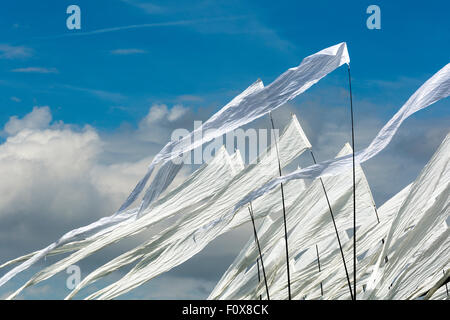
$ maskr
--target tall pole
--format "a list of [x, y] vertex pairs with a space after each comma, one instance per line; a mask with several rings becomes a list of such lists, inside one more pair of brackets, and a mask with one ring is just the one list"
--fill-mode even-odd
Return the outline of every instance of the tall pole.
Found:
[[353, 171], [353, 264], [354, 288], [354, 292], [353, 299], [356, 300], [356, 294], [357, 296], [356, 287], [356, 189], [355, 160], [355, 150], [354, 127], [353, 105], [352, 100], [352, 94], [351, 79], [350, 66], [348, 63], [348, 76], [349, 82], [350, 104], [351, 117], [352, 137], [352, 145], [353, 153], [352, 151]]
[[[263, 262], [261, 249], [259, 241], [257, 234], [255, 223], [254, 219], [252, 206], [250, 202], [250, 204], [248, 208], [251, 218], [254, 232], [255, 239], [259, 253], [263, 274], [265, 285], [267, 297], [268, 300], [270, 300], [270, 297], [268, 287], [265, 270], [264, 264]], [[258, 278], [259, 276], [259, 264], [258, 266]]]
[[[446, 289], [447, 297], [449, 297], [449, 293], [448, 289], [447, 282], [445, 283]], [[445, 277], [445, 270], [443, 270], [443, 273]]]
[[[257, 258], [257, 268], [258, 282], [258, 286], [260, 282], [261, 281], [260, 274], [259, 262], [259, 258]], [[259, 300], [262, 300], [262, 294], [259, 295]]]
[[[290, 274], [289, 261], [288, 239], [287, 231], [286, 214], [284, 196], [284, 192], [283, 185], [282, 183], [280, 184], [281, 188], [282, 202], [283, 212], [284, 226], [285, 238], [286, 260], [287, 271], [288, 291], [288, 299], [291, 300]], [[281, 165], [280, 161], [278, 148], [277, 141], [275, 134], [274, 133], [274, 137], [276, 150], [278, 162], [279, 174], [280, 178], [282, 176]], [[273, 119], [271, 114], [269, 111], [269, 114], [273, 132], [275, 129]]]
[[[321, 272], [320, 261], [319, 253], [318, 249], [318, 245], [316, 243], [316, 247], [317, 259], [319, 274]], [[323, 296], [323, 286], [321, 281], [320, 286], [321, 292], [321, 296]]]
[[380, 222], [380, 221], [377, 209], [375, 202], [373, 205], [377, 220], [378, 225]]
[[[350, 280], [343, 251], [337, 227], [332, 209], [322, 178], [319, 178], [324, 192], [325, 196], [329, 209], [332, 220], [336, 235], [344, 267], [347, 279], [350, 294], [352, 301], [354, 296], [353, 295]], [[316, 164], [316, 161], [311, 148], [310, 151], [314, 164]]]

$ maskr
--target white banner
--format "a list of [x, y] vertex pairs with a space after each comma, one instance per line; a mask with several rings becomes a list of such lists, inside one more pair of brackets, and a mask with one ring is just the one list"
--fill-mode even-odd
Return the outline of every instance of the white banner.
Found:
[[[400, 109], [379, 132], [368, 147], [361, 151], [355, 153], [355, 164], [357, 165], [366, 161], [372, 158], [384, 149], [390, 142], [400, 126], [407, 118], [416, 112], [427, 107], [436, 102], [450, 95], [450, 62], [424, 83], [408, 100]], [[281, 183], [294, 179], [315, 179], [320, 177], [336, 175], [352, 167], [353, 163], [351, 154], [335, 159], [331, 159], [303, 169], [297, 170], [287, 175], [275, 179], [250, 193], [237, 204], [234, 211], [266, 193], [276, 187]]]

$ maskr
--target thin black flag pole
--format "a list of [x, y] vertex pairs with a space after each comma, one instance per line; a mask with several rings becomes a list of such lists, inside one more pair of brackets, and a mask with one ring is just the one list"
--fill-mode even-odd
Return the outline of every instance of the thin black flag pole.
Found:
[[[286, 217], [286, 213], [284, 197], [284, 192], [283, 185], [282, 183], [280, 184], [281, 188], [282, 202], [283, 210], [284, 228], [285, 234], [285, 238], [286, 260], [287, 271], [288, 291], [288, 299], [291, 300], [291, 296], [290, 275], [289, 260], [288, 239], [287, 228]], [[278, 163], [279, 172], [279, 176], [282, 176], [281, 165], [279, 156], [279, 152], [276, 137], [274, 132], [275, 148], [276, 146], [276, 148]], [[269, 112], [272, 128], [273, 132], [275, 129], [273, 119], [271, 113]]]
[[[449, 292], [447, 284], [447, 281], [445, 284], [446, 289], [447, 297], [449, 297]], [[445, 270], [443, 270], [443, 273], [445, 277]]]
[[[321, 271], [320, 260], [318, 246], [316, 243], [316, 247], [317, 259], [319, 274]], [[321, 292], [321, 296], [323, 296], [323, 286], [321, 281], [320, 286]]]
[[[257, 268], [258, 282], [258, 286], [260, 282], [261, 281], [260, 272], [259, 262], [259, 258], [257, 258]], [[259, 300], [262, 300], [262, 294], [259, 295]]]
[[[325, 196], [329, 209], [334, 227], [340, 250], [343, 263], [347, 279], [350, 294], [352, 301], [354, 296], [353, 295], [351, 286], [350, 279], [347, 268], [343, 251], [337, 227], [332, 209], [326, 190], [324, 183], [322, 179], [323, 178], [319, 178], [324, 192]], [[311, 148], [310, 151], [314, 164], [316, 164], [316, 161]]]
[[352, 95], [351, 78], [350, 65], [348, 65], [349, 92], [350, 96], [350, 106], [351, 116], [352, 138], [352, 146], [353, 176], [353, 270], [353, 274], [354, 278], [353, 281], [354, 289], [353, 299], [356, 300], [356, 294], [357, 296], [356, 287], [356, 185], [355, 162], [355, 149], [354, 126], [354, 117], [353, 110]]
[[[250, 204], [248, 208], [251, 217], [254, 233], [255, 239], [258, 249], [261, 262], [266, 291], [268, 301], [270, 298], [267, 281], [266, 276], [265, 269], [263, 261], [261, 249], [258, 237], [254, 219], [253, 210], [251, 203]], [[259, 265], [258, 267], [258, 273], [259, 271]], [[259, 277], [259, 272], [258, 275]]]

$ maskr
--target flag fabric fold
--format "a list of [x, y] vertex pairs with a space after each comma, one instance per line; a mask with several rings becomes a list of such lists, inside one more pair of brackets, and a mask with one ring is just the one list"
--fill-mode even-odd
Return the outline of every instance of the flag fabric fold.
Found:
[[[155, 168], [160, 163], [164, 169], [164, 164], [226, 133], [250, 122], [274, 110], [303, 92], [340, 66], [350, 62], [346, 43], [344, 42], [320, 51], [303, 59], [300, 65], [288, 70], [265, 88], [261, 80], [257, 81], [227, 104], [200, 127], [178, 141], [169, 142], [154, 158], [145, 175], [138, 183], [117, 212], [110, 216], [102, 218], [88, 225], [73, 230], [65, 234], [59, 239], [45, 248], [35, 252], [32, 256], [24, 256], [19, 259], [11, 260], [16, 262], [25, 261], [15, 267], [0, 278], [0, 287], [16, 275], [29, 267], [56, 249], [65, 244], [82, 239], [86, 235], [102, 228], [116, 224], [123, 221], [123, 215], [128, 215], [131, 210], [126, 210], [138, 197], [148, 182]], [[134, 217], [141, 217], [149, 206], [165, 189], [171, 183], [170, 179], [162, 186], [151, 184]], [[202, 139], [191, 141], [199, 131], [205, 132]], [[171, 167], [166, 177], [173, 178], [177, 168]], [[2, 264], [6, 266], [12, 261]], [[155, 192], [153, 188], [159, 188]]]
[[[447, 64], [423, 84], [407, 101], [400, 109], [379, 132], [368, 147], [360, 151], [355, 153], [355, 163], [360, 164], [374, 157], [388, 145], [396, 133], [401, 124], [411, 115], [450, 95], [450, 64]], [[342, 157], [325, 161], [319, 163], [293, 172], [287, 175], [274, 179], [263, 186], [252, 191], [237, 204], [234, 210], [236, 210], [276, 187], [281, 183], [294, 179], [316, 179], [320, 177], [333, 176], [351, 168], [353, 164], [352, 159], [352, 155], [347, 155]]]

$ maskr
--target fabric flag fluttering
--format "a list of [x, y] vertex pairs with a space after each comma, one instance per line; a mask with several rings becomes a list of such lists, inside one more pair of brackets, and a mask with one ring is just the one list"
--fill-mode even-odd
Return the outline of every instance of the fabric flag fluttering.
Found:
[[[0, 286], [47, 255], [76, 251], [37, 273], [26, 283], [8, 298], [13, 298], [25, 288], [45, 280], [108, 245], [129, 237], [169, 219], [177, 219], [176, 223], [165, 227], [145, 243], [125, 253], [94, 271], [67, 297], [70, 298], [85, 286], [131, 263], [138, 262], [122, 279], [92, 294], [89, 298], [111, 299], [120, 295], [188, 260], [218, 236], [248, 221], [248, 213], [241, 209], [250, 203], [255, 207], [255, 219], [266, 218], [258, 233], [263, 244], [261, 255], [267, 268], [267, 281], [275, 299], [284, 298], [288, 279], [279, 261], [283, 251], [281, 218], [273, 220], [272, 212], [280, 213], [282, 209], [274, 189], [280, 184], [297, 187], [286, 191], [286, 204], [294, 214], [289, 215], [291, 230], [288, 265], [293, 270], [292, 293], [294, 298], [317, 298], [319, 285], [325, 284], [327, 289], [322, 295], [326, 298], [349, 298], [344, 285], [328, 285], [346, 283], [337, 248], [332, 240], [335, 236], [324, 201], [322, 190], [316, 178], [327, 179], [327, 188], [336, 192], [330, 199], [338, 204], [336, 213], [340, 228], [350, 228], [350, 169], [356, 162], [358, 194], [354, 191], [353, 196], [358, 198], [358, 228], [358, 247], [353, 253], [360, 266], [354, 274], [355, 284], [354, 294], [363, 294], [364, 298], [415, 298], [432, 294], [443, 281], [442, 270], [446, 268], [446, 254], [450, 247], [448, 226], [444, 222], [449, 213], [450, 177], [448, 167], [449, 135], [415, 182], [381, 208], [380, 213], [390, 213], [376, 223], [372, 196], [360, 164], [374, 157], [388, 145], [403, 121], [416, 112], [450, 95], [450, 64], [446, 65], [420, 87], [380, 131], [368, 147], [355, 154], [347, 144], [337, 158], [319, 163], [277, 178], [276, 155], [267, 152], [259, 156], [256, 162], [245, 168], [238, 152], [231, 157], [223, 147], [216, 153], [214, 165], [205, 165], [188, 178], [188, 182], [171, 191], [165, 192], [183, 165], [173, 162], [184, 154], [274, 110], [303, 92], [338, 67], [350, 61], [345, 43], [341, 43], [305, 58], [299, 66], [288, 70], [266, 87], [258, 80], [219, 111], [201, 126], [180, 140], [170, 142], [155, 156], [146, 173], [117, 212], [88, 225], [71, 231], [44, 249], [4, 263], [0, 268], [23, 261], [0, 278]], [[231, 297], [250, 298], [261, 294], [264, 288], [261, 281], [255, 291], [253, 278], [257, 275], [255, 263], [256, 254], [254, 240], [251, 240], [211, 296], [215, 298]], [[295, 116], [280, 139], [280, 168], [285, 166], [311, 146]], [[353, 246], [345, 232], [335, 231], [345, 239], [342, 254], [348, 256]], [[136, 208], [128, 209], [145, 188], [156, 168], [156, 175]], [[310, 254], [315, 252], [317, 243], [321, 246], [320, 258], [321, 272], [317, 273], [317, 264]], [[297, 252], [307, 249], [306, 253], [298, 259]], [[314, 179], [308, 187], [302, 179]], [[195, 139], [201, 130], [202, 140]]]
[[[450, 94], [450, 62], [424, 83], [407, 101], [400, 109], [379, 132], [368, 147], [359, 152], [355, 153], [355, 163], [360, 164], [374, 157], [388, 145], [394, 136], [401, 124], [410, 116], [416, 112], [427, 107], [436, 102], [449, 96]], [[294, 179], [315, 179], [320, 177], [331, 176], [338, 174], [352, 167], [353, 162], [352, 155], [347, 155], [339, 158], [325, 161], [293, 172], [287, 175], [275, 179], [263, 186], [251, 192], [240, 201], [234, 209], [234, 211], [254, 200], [276, 187], [281, 183]]]
[[[448, 264], [448, 253], [450, 249], [450, 232], [446, 221], [450, 214], [450, 134], [448, 134], [438, 149], [412, 185], [409, 193], [395, 218], [391, 223], [391, 227], [385, 241], [382, 253], [374, 266], [374, 270], [368, 282], [368, 289], [364, 298], [377, 299], [405, 299], [418, 298], [420, 294], [430, 289], [442, 276], [441, 270]], [[387, 262], [384, 257], [388, 257]]]
[[[9, 300], [18, 295], [23, 289], [36, 284], [49, 278], [71, 265], [103, 248], [108, 245], [152, 227], [154, 228], [158, 227], [158, 223], [174, 219], [183, 212], [190, 210], [194, 211], [202, 210], [214, 196], [214, 194], [222, 190], [243, 165], [239, 155], [230, 157], [223, 145], [216, 153], [216, 155], [210, 163], [205, 164], [188, 177], [184, 183], [173, 190], [154, 203], [151, 208], [153, 215], [145, 215], [140, 219], [131, 218], [123, 223], [114, 226], [114, 228], [108, 232], [101, 232], [87, 239], [78, 247], [76, 252], [52, 264], [34, 275], [30, 280], [8, 297]], [[131, 263], [135, 257], [128, 257], [128, 263]], [[156, 237], [157, 241], [163, 242], [164, 238]], [[222, 179], [215, 179], [218, 175]], [[136, 248], [138, 252], [140, 248]]]
[[[169, 142], [155, 157], [150, 165], [146, 174], [138, 183], [117, 212], [112, 215], [98, 220], [86, 226], [75, 229], [65, 234], [55, 242], [37, 252], [31, 256], [21, 257], [25, 261], [8, 272], [0, 278], [0, 287], [16, 275], [25, 270], [54, 250], [63, 245], [72, 242], [101, 229], [124, 221], [129, 218], [130, 214], [136, 217], [140, 217], [148, 207], [164, 190], [170, 184], [170, 180], [165, 181], [164, 187], [159, 186], [157, 191], [152, 189], [157, 187], [151, 183], [137, 211], [127, 209], [137, 198], [146, 185], [157, 164], [163, 164], [177, 158], [181, 155], [194, 149], [228, 132], [253, 121], [283, 105], [308, 89], [328, 74], [342, 65], [350, 62], [346, 43], [344, 42], [320, 51], [303, 59], [300, 65], [286, 71], [265, 88], [262, 81], [258, 80], [215, 114], [200, 127], [178, 141]], [[173, 178], [178, 168], [174, 166], [166, 167], [165, 176]], [[197, 134], [196, 130], [204, 132], [201, 140], [190, 141]], [[8, 265], [8, 261], [3, 265]]]
[[[300, 192], [296, 184], [302, 180], [292, 180], [285, 185], [286, 199], [292, 202], [289, 206], [288, 225], [292, 227], [289, 231], [289, 238], [290, 264], [292, 265], [293, 275], [301, 268], [297, 262], [304, 261], [304, 257], [298, 258], [299, 253], [308, 248], [314, 248], [311, 262], [315, 263], [315, 245], [320, 242], [322, 249], [322, 254], [326, 255], [330, 248], [338, 248], [335, 234], [329, 212], [329, 207], [323, 193], [322, 185], [319, 180], [315, 180], [307, 188]], [[287, 276], [284, 269], [283, 219], [279, 211], [273, 211], [270, 216], [266, 218], [258, 232], [266, 267], [267, 277], [270, 281], [270, 289], [276, 299], [286, 299]], [[253, 261], [258, 254], [251, 237], [247, 244], [219, 282], [211, 294], [209, 299], [253, 299], [260, 291], [255, 292], [253, 286], [255, 274], [253, 268], [248, 268], [249, 264], [254, 265]], [[345, 172], [336, 176], [324, 178], [324, 182], [327, 187], [327, 191], [336, 221], [341, 231], [340, 238], [349, 239], [343, 231], [351, 227], [353, 185], [350, 172]], [[361, 222], [368, 222], [373, 224], [376, 220], [372, 204], [372, 198], [369, 186], [362, 169], [358, 166], [356, 171], [357, 175], [357, 184], [358, 212], [360, 212]], [[338, 155], [351, 154], [352, 149], [347, 143]], [[315, 264], [314, 276], [317, 276], [317, 265]], [[342, 270], [342, 263], [339, 259], [338, 267]], [[291, 281], [293, 288], [299, 285]], [[278, 215], [279, 216], [274, 222], [272, 217]], [[293, 299], [295, 299], [295, 291], [293, 291]], [[258, 289], [263, 289], [262, 283]], [[340, 259], [338, 251], [336, 256]]]
[[[93, 272], [97, 274], [107, 274], [114, 268], [121, 267], [130, 263], [122, 258], [126, 255], [128, 260], [133, 260], [132, 256], [146, 252], [135, 267], [121, 279], [107, 287], [93, 294], [87, 298], [111, 299], [132, 289], [184, 262], [199, 252], [209, 243], [220, 235], [251, 220], [246, 209], [237, 213], [232, 222], [224, 229], [213, 230], [202, 238], [194, 239], [193, 232], [204, 224], [215, 220], [218, 216], [236, 203], [243, 191], [255, 186], [261, 185], [278, 174], [277, 155], [272, 145], [248, 166], [240, 171], [229, 183], [216, 193], [214, 198], [210, 199], [207, 205], [195, 211], [185, 210], [179, 221], [162, 231], [156, 236], [139, 247], [115, 259], [116, 263], [103, 266]], [[294, 115], [289, 124], [280, 137], [278, 141], [280, 148], [280, 159], [283, 168], [303, 152], [311, 147], [297, 119]], [[279, 199], [279, 194], [270, 194], [251, 204], [255, 212], [255, 218], [260, 218], [281, 207], [280, 202], [273, 199]], [[213, 180], [219, 179], [216, 175]]]
[[[156, 155], [149, 167], [148, 172], [152, 171], [155, 165], [162, 162], [164, 163], [196, 148], [224, 134], [251, 122], [276, 109], [305, 91], [335, 69], [350, 62], [346, 43], [344, 42], [320, 51], [303, 59], [300, 65], [289, 69], [270, 84], [264, 88], [261, 80], [257, 81], [240, 95], [234, 99], [199, 127], [178, 141], [171, 141]], [[131, 204], [141, 191], [145, 184], [141, 180], [121, 208], [125, 209]], [[195, 139], [196, 133], [203, 132], [202, 139]], [[146, 209], [141, 206], [140, 210]], [[143, 179], [148, 179], [146, 175]]]

